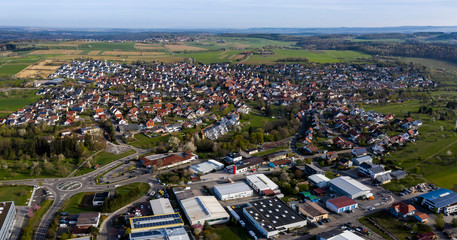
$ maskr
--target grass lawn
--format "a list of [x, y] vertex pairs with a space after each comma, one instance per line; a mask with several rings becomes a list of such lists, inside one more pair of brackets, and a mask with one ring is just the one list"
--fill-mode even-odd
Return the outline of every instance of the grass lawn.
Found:
[[159, 142], [163, 142], [166, 143], [170, 137], [170, 135], [161, 136], [149, 138], [142, 134], [137, 134], [133, 136], [138, 140], [136, 140], [127, 144], [140, 148], [145, 149], [156, 147]]
[[93, 195], [96, 193], [92, 192], [81, 192], [83, 193], [78, 193], [72, 196], [69, 200], [65, 207], [62, 211], [64, 212], [68, 212], [70, 214], [78, 214], [84, 212], [99, 212], [101, 208], [97, 207], [93, 207], [92, 204]]
[[148, 191], [150, 187], [149, 184], [142, 182], [140, 183], [133, 183], [116, 188], [116, 194], [123, 194], [127, 193], [133, 189], [139, 186], [141, 190], [141, 192], [146, 192]]
[[6, 64], [1, 67], [0, 68], [0, 75], [7, 76], [14, 75], [18, 73], [30, 65], [25, 64], [17, 65], [10, 64]]
[[[3, 113], [8, 112], [13, 112], [20, 108], [24, 107], [30, 104], [36, 102], [39, 98], [40, 100], [41, 96], [35, 94], [39, 90], [31, 89], [24, 89], [22, 90], [13, 90], [5, 92], [0, 92], [0, 111], [3, 111]], [[5, 114], [0, 114], [0, 115], [4, 115]]]
[[27, 205], [28, 199], [30, 199], [33, 189], [34, 188], [30, 186], [21, 185], [17, 186], [1, 186], [0, 189], [0, 201], [14, 201], [16, 206], [23, 206]]
[[398, 180], [394, 180], [391, 182], [383, 185], [384, 188], [393, 192], [399, 193], [400, 192], [405, 188], [409, 188], [409, 187], [417, 185], [417, 184], [425, 182], [425, 179], [421, 178], [423, 177], [416, 176], [412, 174], [408, 174], [405, 178]]
[[127, 151], [119, 154], [110, 153], [105, 151], [103, 151], [97, 154], [93, 160], [93, 165], [101, 164], [99, 165], [102, 166], [103, 166], [117, 160], [127, 156], [131, 155], [135, 153], [135, 150], [131, 149]]
[[226, 226], [222, 227], [215, 227], [213, 232], [217, 234], [219, 240], [246, 240], [251, 239], [247, 233], [241, 227], [235, 226]]
[[[413, 237], [418, 234], [428, 232], [432, 230], [429, 226], [417, 222], [413, 220], [409, 220], [405, 222], [401, 222], [388, 213], [384, 211], [380, 211], [359, 219], [360, 222], [378, 234], [385, 239], [391, 239], [385, 233], [381, 232], [378, 228], [368, 221], [368, 217], [377, 220], [378, 223], [400, 239], [405, 240], [409, 239]], [[411, 229], [410, 231], [405, 224], [411, 226], [415, 225], [418, 233], [411, 233]]]

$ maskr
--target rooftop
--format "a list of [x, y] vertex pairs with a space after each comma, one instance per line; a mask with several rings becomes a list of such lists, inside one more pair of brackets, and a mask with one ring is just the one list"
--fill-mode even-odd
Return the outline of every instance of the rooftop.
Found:
[[277, 189], [279, 187], [275, 183], [266, 176], [263, 174], [256, 174], [252, 175], [246, 176], [246, 180], [247, 180], [253, 184], [256, 185], [259, 190], [273, 189]]
[[331, 180], [324, 175], [322, 174], [315, 174], [310, 176], [309, 175], [308, 179], [317, 184], [323, 182], [327, 182]]
[[253, 218], [264, 228], [268, 231], [272, 231], [283, 226], [302, 221], [306, 221], [302, 216], [295, 212], [292, 208], [277, 197], [265, 199], [254, 201], [249, 203], [249, 207], [244, 208], [244, 212], [248, 214]]
[[156, 215], [167, 214], [171, 214], [175, 212], [173, 209], [171, 204], [168, 198], [158, 198], [160, 199], [156, 199], [150, 200], [150, 205], [152, 210], [155, 216]]
[[239, 182], [235, 183], [230, 183], [219, 185], [214, 186], [215, 189], [222, 195], [230, 194], [239, 192], [252, 191], [253, 191], [246, 183], [242, 182]]
[[7, 202], [0, 202], [0, 228], [2, 227], [6, 219], [8, 213], [11, 207], [14, 203], [11, 201]]
[[133, 240], [147, 240], [151, 239], [158, 240], [162, 239], [165, 240], [188, 240], [190, 239], [184, 227], [180, 226], [181, 227], [164, 228], [158, 229], [154, 229], [143, 231], [132, 233], [130, 233], [130, 239]]
[[302, 209], [311, 216], [313, 217], [322, 215], [330, 213], [324, 209], [314, 202], [304, 202], [306, 203], [301, 203], [297, 204], [298, 207]]
[[341, 176], [330, 180], [330, 184], [331, 184], [344, 191], [352, 195], [356, 194], [362, 191], [371, 191], [371, 188], [370, 188], [356, 180], [348, 176]]
[[184, 224], [182, 219], [179, 213], [173, 213], [171, 214], [163, 214], [161, 215], [147, 216], [130, 218], [130, 224], [132, 232], [143, 230], [152, 229], [164, 228], [169, 227], [183, 226]]
[[432, 202], [434, 206], [435, 207], [439, 208], [451, 205], [455, 203], [457, 203], [457, 193], [447, 189], [442, 188], [419, 196]]
[[338, 208], [340, 208], [357, 204], [357, 202], [350, 198], [345, 196], [342, 196], [337, 198], [326, 200], [336, 206]]
[[208, 161], [194, 165], [191, 166], [192, 169], [196, 172], [207, 172], [212, 171], [212, 170], [217, 168], [222, 167], [225, 165], [217, 161], [213, 160], [208, 160]]
[[229, 217], [228, 213], [225, 210], [222, 206], [214, 196], [198, 196], [182, 200], [181, 199], [181, 204], [183, 207], [184, 211], [188, 217], [192, 220], [200, 220], [204, 222], [207, 219], [214, 218]]

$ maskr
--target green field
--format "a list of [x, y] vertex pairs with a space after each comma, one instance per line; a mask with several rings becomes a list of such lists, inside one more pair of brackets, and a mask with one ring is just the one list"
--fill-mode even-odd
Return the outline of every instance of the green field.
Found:
[[431, 227], [421, 223], [419, 223], [413, 220], [408, 220], [407, 223], [411, 226], [415, 226], [417, 233], [411, 233], [411, 231], [406, 231], [402, 223], [391, 215], [385, 211], [380, 211], [359, 219], [360, 223], [361, 223], [375, 232], [385, 239], [391, 239], [388, 235], [382, 232], [375, 226], [366, 219], [371, 218], [377, 220], [379, 224], [385, 228], [397, 237], [402, 240], [412, 239], [416, 234], [432, 231]]
[[7, 76], [9, 76], [14, 75], [18, 73], [27, 67], [29, 66], [25, 64], [17, 65], [9, 64], [9, 63], [0, 67], [0, 75]]
[[[213, 239], [226, 240], [246, 240], [251, 239], [247, 233], [245, 232], [243, 228], [236, 226], [225, 226], [223, 227], [216, 227], [212, 232], [213, 235], [217, 235], [217, 239], [216, 237]], [[214, 238], [209, 238], [212, 239]]]
[[424, 58], [399, 58], [403, 61], [409, 63], [411, 62], [415, 64], [421, 65], [427, 67], [430, 77], [430, 79], [439, 83], [444, 86], [457, 86], [457, 64], [449, 62], [439, 60]]
[[64, 212], [68, 212], [70, 214], [78, 214], [84, 212], [99, 212], [100, 208], [92, 206], [92, 202], [93, 196], [96, 193], [90, 192], [81, 192], [83, 193], [78, 193], [72, 196], [68, 201], [68, 202], [65, 207], [62, 211]]
[[170, 137], [169, 135], [155, 137], [149, 138], [142, 134], [136, 134], [133, 136], [137, 139], [134, 141], [129, 143], [129, 145], [133, 145], [132, 146], [144, 149], [147, 149], [155, 147], [160, 142], [166, 143]]
[[103, 166], [117, 160], [127, 156], [131, 155], [135, 153], [135, 150], [131, 149], [127, 151], [119, 154], [110, 153], [105, 151], [103, 151], [97, 154], [93, 160], [93, 165], [95, 165], [99, 164], [102, 166]]
[[259, 157], [267, 155], [272, 153], [279, 152], [279, 151], [289, 149], [289, 146], [281, 146], [283, 147], [279, 147], [271, 149], [257, 153], [251, 155], [254, 156], [259, 156]]
[[37, 100], [41, 98], [41, 96], [35, 93], [39, 91], [35, 89], [24, 89], [22, 90], [15, 90], [0, 92], [0, 111], [1, 111], [0, 115], [4, 115], [17, 110], [17, 109], [22, 108], [37, 101]]
[[34, 188], [30, 186], [21, 185], [17, 186], [1, 186], [0, 189], [0, 201], [14, 201], [16, 206], [23, 206], [27, 205], [28, 199], [30, 199], [33, 189]]
[[[429, 115], [417, 113], [418, 108], [423, 105], [418, 100], [406, 103], [401, 103], [386, 105], [375, 105], [365, 106], [365, 110], [373, 110], [384, 113], [394, 113], [398, 118], [402, 119], [409, 110], [413, 119], [421, 119], [424, 123], [419, 129], [420, 135], [417, 141], [413, 143], [409, 143], [400, 150], [391, 152], [390, 156], [384, 157], [388, 160], [391, 160], [398, 166], [409, 171], [415, 172], [422, 175], [426, 179], [440, 186], [457, 190], [457, 159], [454, 154], [457, 154], [457, 135], [453, 130], [455, 126], [455, 122], [451, 120], [446, 121], [442, 120], [432, 119], [433, 117]], [[443, 107], [434, 107], [434, 109], [443, 109]], [[448, 156], [448, 151], [452, 154]]]

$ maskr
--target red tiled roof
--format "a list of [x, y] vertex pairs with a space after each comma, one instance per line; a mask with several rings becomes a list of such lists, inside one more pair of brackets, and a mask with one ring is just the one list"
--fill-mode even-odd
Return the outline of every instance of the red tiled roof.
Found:
[[414, 206], [407, 204], [406, 204], [402, 202], [399, 202], [394, 204], [390, 207], [392, 208], [404, 215], [405, 215], [411, 212], [416, 210]]
[[336, 206], [338, 208], [340, 208], [357, 204], [357, 202], [350, 198], [346, 196], [342, 196], [337, 198], [326, 200]]

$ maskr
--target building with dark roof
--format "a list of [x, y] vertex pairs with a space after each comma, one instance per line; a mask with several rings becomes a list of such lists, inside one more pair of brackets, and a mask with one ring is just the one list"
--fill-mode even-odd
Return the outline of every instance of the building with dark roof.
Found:
[[100, 219], [100, 213], [98, 212], [88, 212], [86, 213], [80, 213], [77, 220], [76, 227], [82, 229], [86, 229], [92, 226], [95, 227], [97, 227], [99, 223]]
[[398, 180], [403, 178], [407, 176], [407, 173], [405, 171], [399, 170], [397, 170], [390, 173], [390, 174], [392, 178]]
[[344, 196], [343, 196], [336, 198], [327, 200], [326, 203], [326, 207], [332, 211], [336, 213], [340, 213], [346, 211], [355, 209], [358, 207], [358, 203], [352, 199], [348, 197]]
[[303, 203], [300, 203], [296, 205], [299, 212], [307, 217], [311, 222], [315, 222], [323, 219], [328, 218], [328, 216], [329, 212], [318, 205], [317, 203], [313, 202], [307, 202]]
[[236, 174], [249, 171], [254, 170], [258, 168], [264, 163], [264, 159], [260, 157], [252, 157], [239, 161], [232, 165], [226, 167], [227, 171]]
[[143, 232], [147, 230], [176, 227], [185, 225], [179, 213], [173, 213], [171, 214], [165, 214], [149, 216], [138, 217], [130, 218], [130, 227], [132, 233], [139, 232]]
[[0, 232], [0, 239], [7, 239], [11, 236], [12, 230], [13, 229], [16, 215], [15, 205], [13, 201], [9, 201], [11, 202], [0, 202], [0, 227], [1, 225]]
[[99, 192], [94, 194], [94, 197], [92, 202], [93, 206], [99, 206], [103, 205], [103, 204], [108, 197], [109, 199], [110, 193], [111, 192], [107, 191], [105, 192]]
[[312, 164], [306, 164], [304, 170], [306, 174], [310, 175], [317, 174], [321, 174], [325, 175], [325, 171], [324, 171], [316, 166]]
[[457, 212], [457, 194], [453, 191], [446, 189], [442, 188], [437, 190], [423, 194], [418, 197], [420, 204], [428, 208], [432, 211], [438, 213], [444, 213], [446, 216], [454, 212]]
[[289, 229], [298, 228], [306, 226], [306, 219], [296, 212], [287, 204], [277, 197], [262, 199], [260, 200], [249, 202], [247, 207], [243, 208], [243, 214], [254, 226], [264, 237], [269, 238], [276, 235]]

